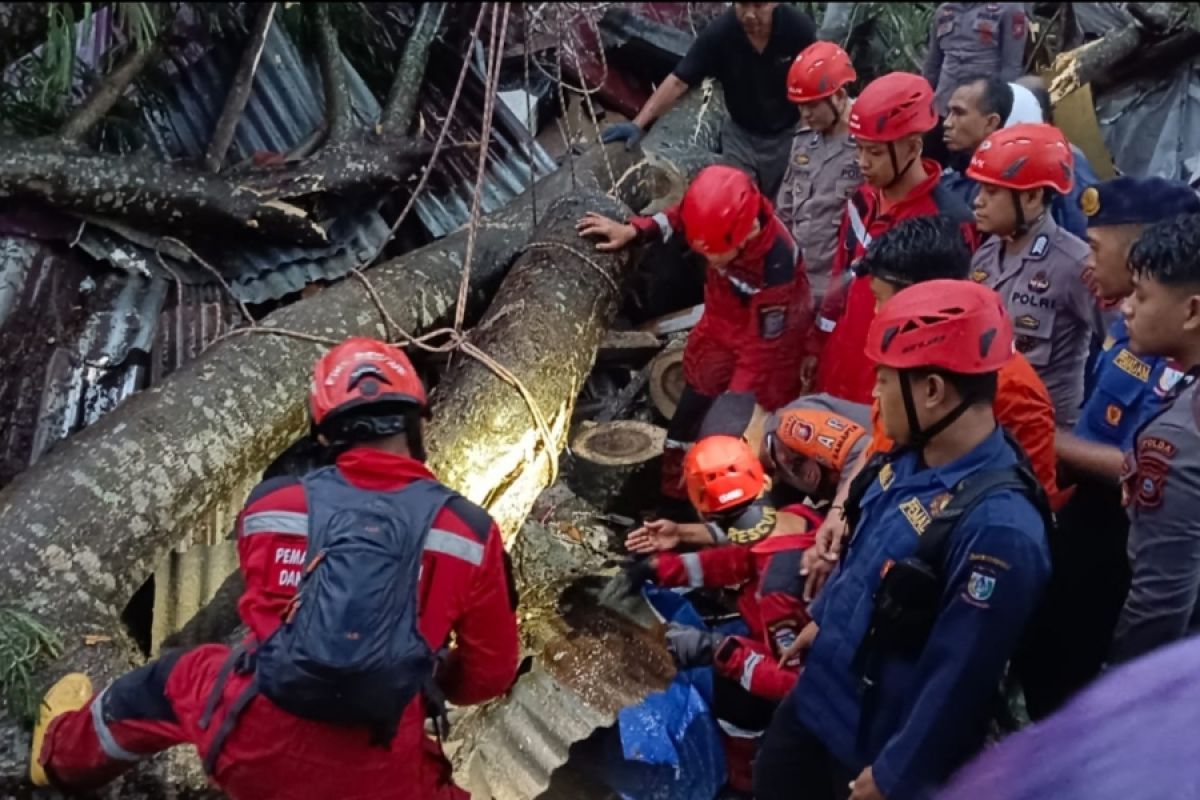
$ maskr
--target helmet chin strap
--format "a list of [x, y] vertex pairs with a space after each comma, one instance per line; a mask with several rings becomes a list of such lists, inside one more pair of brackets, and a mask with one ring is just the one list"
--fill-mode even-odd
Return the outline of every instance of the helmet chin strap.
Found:
[[911, 447], [922, 447], [960, 418], [972, 404], [972, 398], [964, 397], [957, 406], [928, 428], [922, 429], [918, 420], [910, 380], [912, 370], [900, 370], [901, 392], [909, 428], [909, 441], [907, 445]]
[[1020, 192], [1014, 189], [1010, 191], [1015, 213], [1015, 226], [1013, 236], [1014, 239], [1022, 237], [1029, 231], [1030, 226], [1025, 217], [1020, 197]]
[[919, 157], [918, 155], [909, 160], [901, 170], [899, 167], [894, 142], [888, 142], [888, 152], [893, 169], [894, 177], [884, 188], [889, 189], [896, 185], [912, 167]]

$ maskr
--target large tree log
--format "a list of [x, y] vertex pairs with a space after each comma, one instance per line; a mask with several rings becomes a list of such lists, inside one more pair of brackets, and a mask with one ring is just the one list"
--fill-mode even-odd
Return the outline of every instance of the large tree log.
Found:
[[[260, 472], [305, 431], [308, 372], [324, 346], [305, 339], [253, 333], [221, 343], [153, 389], [136, 396], [87, 429], [57, 447], [0, 492], [0, 562], [6, 566], [0, 601], [20, 606], [53, 625], [64, 636], [66, 655], [37, 675], [42, 686], [69, 670], [83, 669], [101, 685], [139, 659], [131, 643], [120, 634], [119, 612], [169, 547], [185, 539], [197, 522], [220, 516], [226, 526]], [[462, 230], [370, 271], [371, 281], [398, 324], [415, 333], [452, 318], [467, 234]], [[334, 339], [353, 334], [382, 336], [386, 333], [377, 309], [358, 283], [350, 280], [272, 314], [262, 325]], [[533, 227], [529, 192], [483, 219], [477, 236], [470, 299], [477, 304], [522, 249]], [[592, 151], [575, 160], [574, 182], [568, 170], [560, 170], [536, 185], [539, 209], [569, 193], [608, 188], [610, 171], [625, 175], [636, 156], [616, 145]], [[23, 785], [29, 738], [15, 720], [0, 716], [0, 790]], [[463, 381], [477, 381], [491, 392], [516, 397], [508, 412], [526, 428], [528, 413], [513, 389], [484, 374], [482, 365], [459, 362]], [[565, 262], [569, 254], [540, 249], [527, 255], [526, 264], [540, 265], [538, 258]], [[519, 487], [495, 485], [486, 490], [498, 500], [512, 499]], [[696, 99], [681, 104], [672, 115], [696, 120]], [[487, 350], [492, 343], [486, 326], [475, 340]], [[646, 138], [645, 150], [663, 147], [655, 132]], [[716, 144], [703, 134], [693, 141], [702, 149]], [[502, 361], [510, 355], [501, 347], [495, 353]], [[510, 316], [521, 308], [509, 302]], [[587, 373], [581, 361], [572, 368]], [[493, 314], [492, 326], [504, 322]]]
[[44, 142], [10, 141], [0, 144], [0, 196], [33, 197], [58, 208], [152, 224], [167, 230], [239, 232], [290, 244], [315, 245], [326, 242], [326, 231], [308, 211], [290, 200], [319, 192], [338, 194], [401, 184], [419, 165], [432, 146], [399, 137], [369, 134], [324, 149], [313, 159], [276, 170], [256, 170], [231, 177], [216, 176], [147, 157], [98, 155], [60, 149]]
[[632, 259], [630, 253], [598, 255], [575, 233], [575, 223], [588, 209], [616, 217], [625, 209], [599, 192], [577, 192], [550, 205], [530, 240], [538, 248], [527, 250], [517, 261], [470, 340], [525, 384], [555, 440], [545, 441], [523, 397], [484, 364], [474, 359], [461, 359], [434, 392], [435, 416], [429, 430], [430, 465], [443, 481], [489, 509], [507, 538], [517, 531], [540, 491], [550, 483], [550, 473], [567, 438], [574, 402], [595, 360], [596, 352], [617, 309], [621, 283]]

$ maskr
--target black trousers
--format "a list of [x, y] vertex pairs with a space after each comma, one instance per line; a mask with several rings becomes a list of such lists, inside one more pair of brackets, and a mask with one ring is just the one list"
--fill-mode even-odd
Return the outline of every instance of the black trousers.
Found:
[[1132, 578], [1126, 550], [1129, 522], [1121, 503], [1120, 487], [1090, 479], [1081, 480], [1070, 502], [1059, 512], [1057, 528], [1050, 537], [1055, 569], [1043, 606], [1045, 613], [1039, 623], [1022, 676], [1028, 711], [1032, 719], [1041, 719], [1061, 707], [1068, 699], [1098, 676], [1107, 654]]
[[795, 692], [791, 692], [780, 705], [773, 717], [759, 749], [754, 768], [754, 800], [845, 800], [850, 794], [849, 783], [857, 776], [856, 772], [838, 762], [815, 735], [810, 732], [798, 719], [794, 705]]

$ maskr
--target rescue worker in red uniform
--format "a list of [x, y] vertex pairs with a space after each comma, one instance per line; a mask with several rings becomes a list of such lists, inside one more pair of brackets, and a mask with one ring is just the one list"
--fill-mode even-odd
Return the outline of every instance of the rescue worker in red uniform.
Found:
[[[208, 763], [212, 781], [235, 800], [281, 800], [467, 798], [453, 783], [439, 741], [426, 734], [424, 700], [419, 696], [405, 710], [390, 745], [373, 745], [369, 730], [316, 722], [290, 714], [261, 694], [252, 697], [218, 743], [231, 704], [257, 675], [220, 674], [232, 651], [224, 645], [206, 645], [192, 650], [172, 652], [118, 679], [93, 698], [89, 679], [81, 674], [68, 675], [48, 691], [35, 733], [30, 774], [35, 785], [78, 791], [96, 789], [142, 760], [177, 744], [192, 744]], [[433, 650], [442, 650], [433, 678], [449, 701], [458, 705], [481, 703], [505, 692], [516, 675], [518, 644], [513, 598], [500, 533], [486, 511], [455, 494], [438, 511], [425, 539], [417, 594], [419, 631]], [[311, 397], [313, 424], [322, 441], [338, 451], [335, 468], [350, 485], [370, 492], [393, 493], [417, 481], [436, 481], [425, 465], [422, 428], [427, 412], [426, 392], [407, 357], [400, 349], [370, 339], [352, 338], [332, 349], [316, 366]], [[255, 488], [237, 523], [239, 557], [247, 588], [238, 609], [254, 640], [264, 640], [277, 630], [305, 569], [310, 510], [304, 486], [295, 478], [280, 476]]]
[[633, 217], [626, 224], [589, 212], [576, 225], [581, 236], [598, 237], [597, 250], [612, 251], [660, 236], [664, 242], [678, 232], [707, 262], [703, 317], [688, 336], [683, 363], [686, 386], [668, 429], [662, 464], [662, 492], [668, 498], [684, 499], [680, 465], [714, 399], [723, 391], [749, 391], [763, 408], [772, 411], [797, 397], [800, 387], [800, 361], [812, 314], [809, 287], [802, 260], [788, 231], [777, 219], [772, 204], [743, 172], [727, 166], [711, 166], [701, 171], [685, 193], [681, 203], [651, 217]]
[[810, 351], [803, 368], [806, 379], [816, 370], [815, 390], [860, 403], [870, 403], [874, 379], [874, 365], [864, 357], [867, 333], [876, 309], [867, 276], [857, 276], [855, 268], [871, 241], [905, 218], [943, 214], [958, 223], [972, 252], [978, 243], [972, 211], [941, 183], [941, 170], [936, 162], [922, 158], [922, 136], [937, 124], [932, 89], [924, 77], [895, 71], [874, 81], [866, 87], [851, 108], [850, 133], [855, 137], [859, 166], [866, 181], [850, 199], [842, 220], [829, 288], [817, 318], [817, 331], [809, 340]]
[[779, 660], [811, 618], [799, 597], [798, 567], [804, 550], [811, 546], [819, 517], [802, 505], [776, 511], [764, 496], [768, 483], [762, 466], [744, 440], [728, 436], [713, 436], [701, 440], [689, 451], [684, 468], [690, 502], [726, 543], [699, 552], [680, 554], [663, 552], [631, 566], [631, 585], [637, 587], [647, 580], [663, 587], [741, 587], [736, 603], [750, 635], [738, 636], [673, 624], [667, 633], [668, 645], [680, 669], [708, 666], [715, 668], [714, 709], [723, 732], [731, 788], [750, 792], [752, 780], [751, 765], [755, 746], [776, 705], [794, 685], [801, 669], [799, 659]]

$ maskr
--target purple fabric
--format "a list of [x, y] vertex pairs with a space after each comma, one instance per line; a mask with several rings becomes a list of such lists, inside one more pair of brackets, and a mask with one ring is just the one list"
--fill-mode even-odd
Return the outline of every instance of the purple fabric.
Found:
[[1112, 672], [1088, 688], [1060, 712], [990, 748], [963, 769], [937, 797], [941, 800], [1146, 800], [1170, 800], [1200, 797], [1200, 638], [1194, 638], [1157, 651]]

